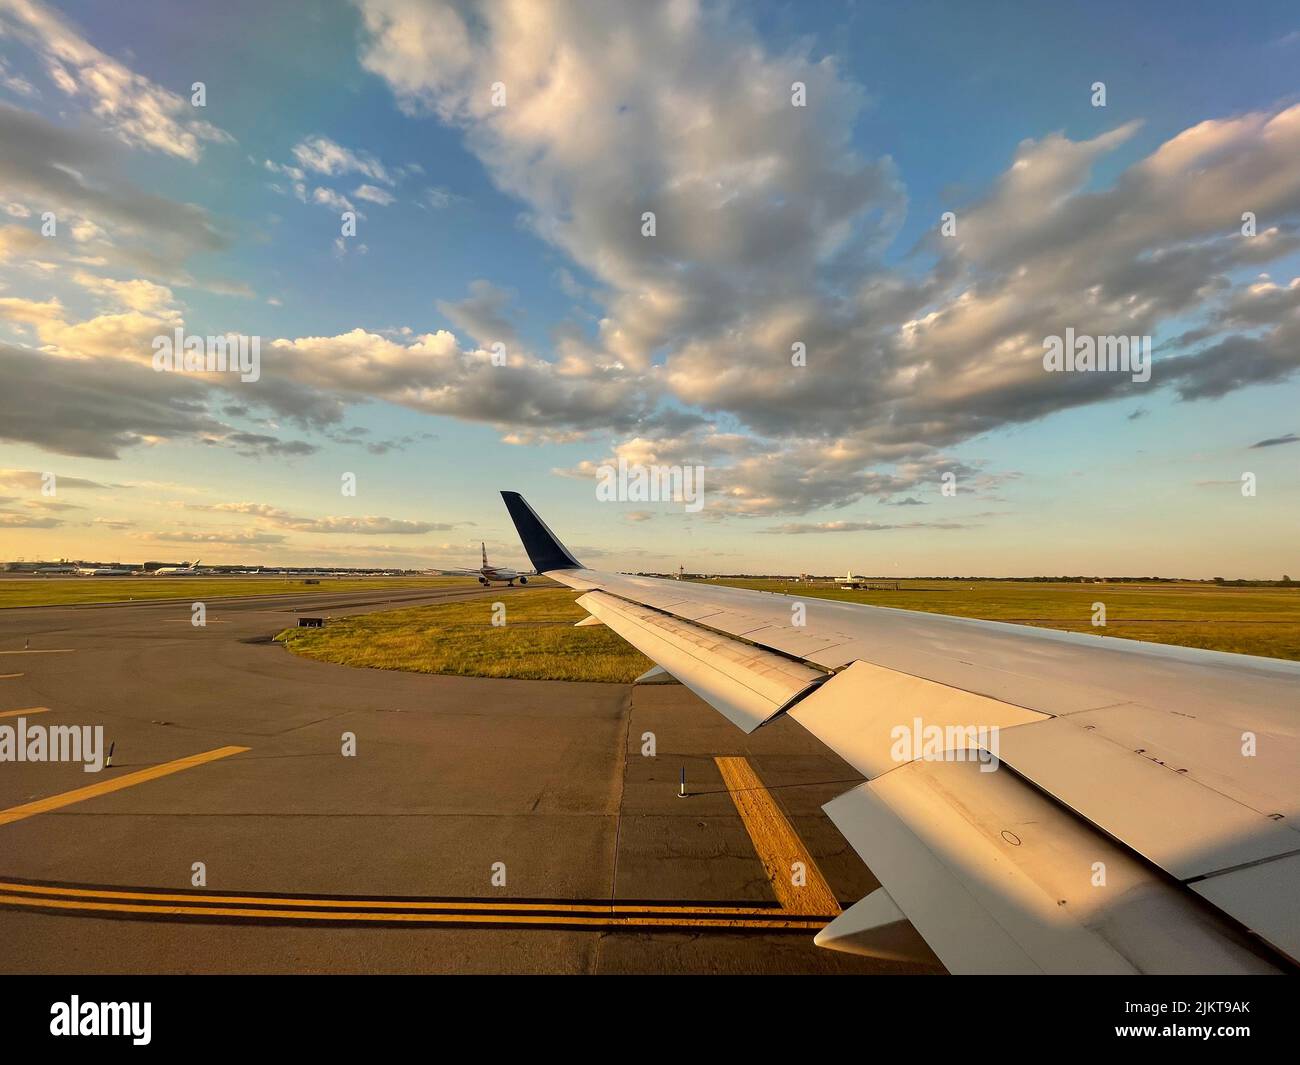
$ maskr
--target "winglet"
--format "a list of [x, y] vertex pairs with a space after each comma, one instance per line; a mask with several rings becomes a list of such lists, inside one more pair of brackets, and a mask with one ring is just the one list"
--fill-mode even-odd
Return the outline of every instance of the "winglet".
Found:
[[551, 570], [583, 568], [527, 503], [518, 492], [502, 491], [501, 495], [531, 562], [538, 574]]

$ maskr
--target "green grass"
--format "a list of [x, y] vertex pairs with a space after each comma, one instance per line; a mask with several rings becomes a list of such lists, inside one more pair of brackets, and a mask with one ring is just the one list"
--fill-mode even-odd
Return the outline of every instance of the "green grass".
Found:
[[[654, 664], [604, 626], [573, 627], [588, 614], [574, 602], [580, 593], [567, 589], [531, 588], [522, 593], [367, 614], [337, 620], [320, 629], [289, 629], [276, 636], [289, 650], [309, 658], [351, 666], [483, 677], [628, 683]], [[493, 602], [504, 603], [506, 625], [492, 626]]]
[[220, 578], [146, 577], [102, 578], [52, 577], [43, 579], [0, 579], [0, 608], [94, 603], [175, 598], [208, 601], [221, 597], [318, 593], [327, 594], [383, 589], [438, 587], [470, 581], [463, 577], [365, 578], [319, 578], [320, 585], [305, 585], [303, 577]]
[[[899, 591], [841, 590], [832, 585], [766, 580], [723, 580], [700, 583], [722, 584], [810, 598], [822, 598], [915, 610], [1246, 654], [1300, 660], [1300, 588], [1226, 587], [1196, 583], [1094, 584], [987, 581], [900, 581]], [[1106, 628], [1094, 628], [1091, 623], [1094, 602], [1106, 605]]]
[[[1300, 660], [1300, 589], [1226, 588], [1194, 584], [1089, 585], [982, 581], [902, 581], [900, 591], [842, 591], [833, 586], [762, 580], [723, 580], [715, 583], [811, 598], [826, 598], [1226, 651]], [[289, 629], [276, 638], [297, 655], [345, 665], [469, 676], [629, 683], [652, 663], [604, 626], [572, 627], [586, 612], [574, 603], [579, 593], [567, 589], [531, 588], [521, 594], [409, 608], [340, 619], [321, 629]], [[1094, 629], [1091, 620], [1095, 601], [1106, 605], [1107, 627]], [[492, 602], [505, 602], [507, 625], [491, 626]]]

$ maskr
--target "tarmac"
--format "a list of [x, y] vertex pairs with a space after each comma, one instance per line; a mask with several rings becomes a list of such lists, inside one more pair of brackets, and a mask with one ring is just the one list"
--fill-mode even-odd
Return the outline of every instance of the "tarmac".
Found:
[[[87, 774], [80, 763], [0, 763], [0, 971], [12, 973], [886, 973], [943, 971], [821, 950], [811, 942], [818, 928], [879, 885], [819, 808], [862, 778], [791, 720], [779, 719], [747, 737], [682, 686], [564, 683], [433, 676], [339, 666], [298, 658], [271, 640], [301, 614], [337, 616], [469, 597], [489, 602], [531, 590], [470, 585], [207, 600], [207, 625], [192, 626], [189, 600], [0, 610], [0, 724], [101, 726], [114, 751], [111, 767]], [[807, 883], [780, 883], [797, 861]], [[677, 795], [684, 767], [687, 798]]]

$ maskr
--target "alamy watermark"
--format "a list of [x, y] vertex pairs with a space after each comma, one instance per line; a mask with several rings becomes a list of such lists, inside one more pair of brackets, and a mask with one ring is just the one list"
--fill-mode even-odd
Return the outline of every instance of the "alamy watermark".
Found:
[[152, 360], [153, 370], [160, 372], [236, 372], [244, 383], [255, 382], [260, 379], [260, 336], [228, 335], [210, 336], [186, 335], [181, 327], [177, 327], [172, 334], [157, 335], [152, 342], [153, 356]]
[[681, 466], [629, 464], [623, 457], [615, 465], [604, 464], [597, 468], [596, 499], [605, 502], [683, 502], [685, 512], [696, 513], [702, 509], [704, 500], [704, 466]]
[[69, 1001], [54, 1002], [50, 1008], [51, 1017], [49, 1031], [52, 1036], [95, 1036], [130, 1037], [134, 1045], [148, 1045], [151, 1040], [151, 1002], [113, 1002], [81, 1001], [78, 995], [72, 995]]
[[15, 725], [0, 725], [0, 762], [83, 762], [84, 772], [100, 772], [105, 763], [102, 725], [90, 726], [62, 725], [48, 726], [28, 724], [26, 717], [18, 716]]
[[1152, 340], [1150, 336], [1076, 336], [1073, 327], [1067, 327], [1064, 336], [1050, 335], [1043, 339], [1043, 368], [1049, 372], [1116, 372], [1131, 373], [1134, 383], [1144, 383], [1150, 380]]
[[902, 724], [893, 726], [890, 731], [891, 744], [890, 755], [895, 762], [902, 763], [914, 761], [978, 761], [980, 772], [994, 772], [999, 766], [999, 727], [986, 725], [925, 724], [921, 717], [914, 717], [910, 725]]

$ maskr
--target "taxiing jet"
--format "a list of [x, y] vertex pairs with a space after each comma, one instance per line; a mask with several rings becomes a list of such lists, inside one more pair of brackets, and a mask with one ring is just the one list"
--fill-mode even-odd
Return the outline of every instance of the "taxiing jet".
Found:
[[516, 580], [522, 585], [527, 585], [530, 574], [523, 574], [515, 570], [491, 565], [487, 557], [485, 543], [481, 543], [481, 567], [476, 570], [443, 570], [444, 573], [475, 575], [481, 585], [489, 586], [495, 582], [505, 583], [512, 587]]
[[193, 576], [200, 575], [199, 565], [200, 560], [196, 559], [194, 563], [175, 567], [163, 567], [156, 570], [150, 575], [154, 576]]
[[128, 568], [109, 566], [97, 566], [95, 567], [78, 567], [75, 572], [81, 576], [121, 576], [130, 575], [134, 572]]
[[1289, 971], [1300, 957], [1300, 774], [1300, 662], [1273, 659], [836, 601], [597, 571], [583, 567], [518, 493], [501, 493], [535, 571], [584, 594], [576, 601], [591, 615], [578, 624], [604, 623], [746, 733], [777, 720], [803, 727], [866, 779], [822, 808], [881, 884], [855, 905], [815, 910], [834, 917], [814, 938], [819, 946], [879, 958], [940, 961], [953, 973], [1253, 973]]

